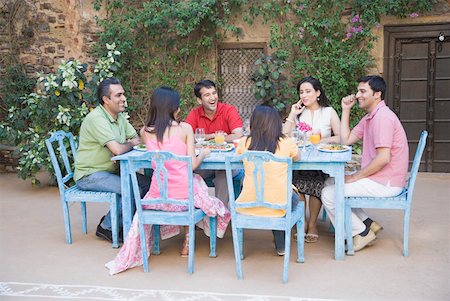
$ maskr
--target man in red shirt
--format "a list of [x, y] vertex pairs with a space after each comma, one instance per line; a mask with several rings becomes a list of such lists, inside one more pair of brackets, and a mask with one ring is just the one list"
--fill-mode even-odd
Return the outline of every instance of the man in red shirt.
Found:
[[[191, 125], [194, 131], [198, 128], [205, 128], [206, 140], [214, 139], [215, 132], [219, 130], [224, 131], [225, 135], [225, 141], [230, 142], [243, 136], [243, 123], [236, 108], [231, 105], [219, 102], [215, 83], [209, 80], [202, 80], [195, 85], [194, 90], [195, 95], [200, 106], [192, 110], [188, 115], [185, 121]], [[225, 171], [223, 170], [201, 170], [196, 172], [204, 178], [214, 177], [215, 191], [216, 196], [226, 204], [228, 203], [228, 194]]]

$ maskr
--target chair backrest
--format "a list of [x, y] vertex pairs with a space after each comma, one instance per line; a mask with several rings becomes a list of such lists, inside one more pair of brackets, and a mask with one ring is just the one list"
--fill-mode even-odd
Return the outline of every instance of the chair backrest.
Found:
[[[192, 160], [191, 156], [178, 156], [170, 152], [164, 151], [148, 151], [142, 153], [142, 155], [130, 158], [129, 161], [129, 175], [131, 178], [134, 196], [139, 217], [141, 218], [142, 210], [142, 205], [170, 204], [175, 205], [186, 206], [193, 219], [194, 216], [194, 190], [193, 183]], [[181, 200], [177, 199], [169, 198], [168, 193], [169, 187], [168, 182], [170, 175], [165, 164], [170, 160], [182, 162], [186, 164], [187, 173], [186, 178], [188, 191], [187, 192], [189, 203], [186, 202], [186, 199]], [[153, 174], [152, 181], [156, 181], [160, 194], [160, 198], [151, 198], [141, 199], [136, 173], [143, 168], [146, 169], [153, 168]]]
[[[235, 212], [236, 208], [267, 207], [266, 208], [286, 210], [286, 218], [290, 218], [292, 206], [291, 204], [292, 192], [292, 159], [287, 157], [282, 157], [276, 156], [272, 153], [267, 151], [248, 151], [241, 155], [227, 156], [225, 158], [228, 188], [230, 200], [230, 208], [233, 215]], [[253, 176], [256, 195], [256, 200], [252, 202], [245, 202], [235, 203], [235, 197], [234, 190], [230, 184], [232, 181], [232, 163], [245, 160], [252, 163], [254, 167], [253, 172]], [[264, 198], [266, 185], [265, 180], [266, 180], [265, 173], [269, 171], [264, 169], [264, 163], [267, 163], [271, 161], [286, 164], [287, 169], [286, 178], [287, 176], [286, 201], [283, 205], [273, 203], [273, 200], [267, 200]]]
[[[46, 144], [58, 184], [59, 190], [62, 195], [67, 187], [66, 183], [72, 179], [73, 175], [72, 164], [75, 164], [76, 156], [76, 148], [74, 140], [72, 133], [60, 130], [52, 134], [50, 138], [46, 139]], [[53, 145], [57, 141], [58, 147], [55, 152]]]
[[422, 155], [426, 145], [427, 135], [428, 137], [428, 133], [425, 129], [421, 134], [420, 138], [416, 151], [412, 166], [410, 172], [409, 179], [407, 185], [408, 201], [412, 200], [413, 191], [414, 191], [415, 182], [419, 168]]

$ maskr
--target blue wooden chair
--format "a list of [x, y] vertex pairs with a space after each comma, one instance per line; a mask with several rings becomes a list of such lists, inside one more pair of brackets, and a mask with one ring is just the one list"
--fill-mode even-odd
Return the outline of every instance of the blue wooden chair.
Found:
[[[141, 246], [143, 259], [144, 271], [148, 273], [148, 253], [145, 236], [144, 225], [149, 224], [156, 225], [153, 229], [155, 244], [157, 249], [153, 254], [159, 254], [159, 225], [172, 225], [189, 226], [189, 245], [188, 272], [192, 275], [194, 268], [195, 224], [206, 216], [202, 210], [194, 207], [194, 193], [192, 165], [191, 157], [187, 156], [178, 156], [166, 151], [148, 151], [137, 157], [130, 158], [129, 163], [129, 175], [131, 179], [135, 202], [138, 216]], [[182, 200], [173, 199], [168, 197], [168, 177], [170, 176], [164, 164], [167, 160], [174, 160], [184, 162], [187, 166], [188, 198], [189, 202]], [[157, 182], [158, 190], [162, 192], [160, 198], [154, 198], [141, 199], [139, 192], [138, 183], [136, 174], [141, 168], [148, 169], [152, 168], [152, 161], [155, 166], [153, 173]], [[152, 210], [143, 209], [143, 205], [163, 204], [183, 205], [188, 207], [187, 211], [175, 212]], [[217, 222], [215, 217], [210, 217], [210, 256], [215, 257], [216, 240], [217, 232], [216, 228]]]
[[[46, 139], [46, 144], [51, 160], [57, 181], [60, 193], [64, 216], [66, 241], [68, 244], [72, 244], [70, 218], [68, 202], [80, 202], [81, 206], [82, 220], [82, 233], [87, 234], [86, 206], [86, 202], [107, 202], [110, 204], [111, 220], [112, 224], [113, 248], [118, 248], [118, 220], [118, 208], [120, 197], [118, 194], [110, 192], [87, 191], [79, 189], [73, 180], [73, 173], [72, 166], [76, 161], [76, 149], [74, 139], [72, 133], [67, 133], [61, 130], [52, 134], [50, 138]], [[58, 157], [52, 144], [57, 142], [58, 146], [57, 151]]]
[[[242, 155], [230, 156], [225, 157], [228, 190], [230, 197], [230, 207], [232, 219], [232, 231], [237, 274], [240, 280], [243, 276], [241, 262], [243, 258], [243, 228], [252, 229], [279, 230], [285, 231], [285, 248], [283, 278], [283, 282], [288, 282], [288, 271], [290, 256], [291, 230], [295, 224], [297, 228], [298, 237], [297, 242], [297, 262], [304, 262], [304, 202], [300, 201], [296, 207], [292, 208], [291, 200], [292, 196], [292, 159], [279, 157], [269, 152], [255, 151], [248, 151]], [[285, 205], [278, 205], [264, 199], [265, 179], [265, 172], [263, 168], [263, 164], [270, 161], [285, 163], [287, 166], [287, 193]], [[252, 202], [237, 203], [235, 197], [232, 176], [233, 162], [239, 162], [245, 160], [254, 163], [253, 179], [261, 179], [255, 182], [256, 200]], [[251, 208], [253, 207], [262, 207], [285, 210], [287, 215], [280, 217], [274, 217], [254, 216], [238, 213], [236, 208]]]
[[409, 234], [410, 212], [415, 182], [419, 168], [422, 155], [426, 144], [426, 140], [428, 135], [427, 131], [422, 131], [411, 169], [409, 179], [406, 184], [406, 186], [399, 195], [392, 197], [345, 197], [345, 223], [346, 227], [348, 251], [347, 255], [354, 255], [352, 234], [351, 213], [351, 208], [368, 208], [391, 209], [400, 209], [404, 210], [404, 224], [403, 247], [403, 255], [408, 257], [408, 238]]

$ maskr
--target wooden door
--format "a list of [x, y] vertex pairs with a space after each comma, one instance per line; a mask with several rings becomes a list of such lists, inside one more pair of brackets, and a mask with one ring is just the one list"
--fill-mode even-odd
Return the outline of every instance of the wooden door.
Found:
[[218, 73], [221, 84], [219, 91], [220, 98], [223, 102], [231, 104], [237, 107], [239, 113], [242, 119], [250, 118], [252, 112], [256, 105], [261, 103], [254, 96], [254, 89], [255, 85], [251, 78], [255, 69], [255, 62], [265, 51], [265, 43], [224, 43], [219, 45], [218, 54]]
[[398, 115], [407, 133], [410, 150], [410, 162], [413, 160], [421, 130], [426, 129], [429, 133], [426, 149], [422, 158], [421, 171], [438, 172], [450, 172], [450, 23], [445, 24], [410, 26], [399, 26], [385, 27], [385, 64], [386, 78], [388, 86], [386, 98], [387, 103]]

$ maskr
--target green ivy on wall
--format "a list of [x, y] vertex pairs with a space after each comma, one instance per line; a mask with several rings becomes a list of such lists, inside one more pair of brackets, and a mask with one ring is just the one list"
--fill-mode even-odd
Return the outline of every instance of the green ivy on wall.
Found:
[[[328, 1], [324, 0], [306, 1], [284, 1], [270, 0], [268, 1], [247, 1], [249, 8], [244, 18], [247, 22], [252, 23], [256, 17], [261, 17], [271, 27], [271, 36], [269, 44], [277, 56], [288, 61], [288, 70], [292, 87], [301, 77], [309, 75], [314, 76], [320, 80], [334, 108], [340, 113], [340, 101], [343, 96], [356, 92], [356, 79], [366, 74], [367, 70], [375, 65], [371, 52], [376, 37], [372, 29], [380, 26], [379, 21], [381, 15], [392, 15], [400, 17], [416, 17], [419, 12], [430, 10], [434, 1], [417, 0], [413, 1], [357, 0], [353, 1], [343, 0]], [[352, 124], [356, 123], [364, 113], [354, 107], [352, 114]]]
[[[274, 0], [258, 1], [246, 0], [236, 1], [196, 0], [174, 1], [161, 0], [137, 1], [115, 0], [95, 0], [95, 8], [105, 7], [108, 18], [98, 21], [104, 30], [100, 35], [100, 44], [115, 42], [122, 53], [123, 66], [116, 72], [127, 88], [134, 119], [141, 124], [146, 111], [146, 102], [153, 89], [161, 85], [168, 85], [180, 91], [184, 100], [182, 110], [185, 115], [195, 104], [192, 89], [195, 82], [206, 77], [217, 79], [215, 72], [215, 46], [228, 34], [239, 36], [239, 28], [234, 25], [233, 18], [241, 18], [251, 25], [260, 16], [271, 30], [268, 45], [274, 57], [279, 62], [285, 62], [275, 73], [282, 70], [278, 78], [273, 78], [273, 74], [264, 58], [257, 68], [267, 68], [265, 72], [255, 72], [254, 76], [256, 96], [282, 110], [296, 99], [296, 92], [292, 90], [297, 80], [306, 75], [314, 76], [320, 79], [334, 107], [339, 111], [341, 98], [355, 91], [356, 80], [375, 64], [370, 52], [376, 37], [372, 30], [377, 26], [381, 15], [392, 15], [402, 17], [414, 17], [419, 13], [430, 9], [435, 1], [417, 0], [408, 1], [402, 0], [334, 0], [288, 1]], [[363, 113], [355, 109], [352, 116], [353, 123]], [[286, 79], [287, 89], [279, 79]]]
[[170, 86], [177, 89], [183, 95], [182, 112], [186, 113], [194, 104], [192, 89], [195, 83], [202, 78], [215, 78], [214, 65], [214, 55], [213, 51], [217, 41], [221, 40], [225, 33], [238, 33], [238, 28], [230, 23], [228, 19], [240, 1], [218, 1], [214, 0], [180, 1], [157, 0], [151, 1], [108, 1], [96, 0], [94, 6], [98, 9], [103, 6], [107, 12], [107, 18], [97, 22], [105, 29], [100, 34], [100, 44], [114, 41], [123, 55], [121, 59], [123, 65], [117, 73], [127, 90], [133, 119], [141, 125], [147, 110], [146, 103], [153, 89], [159, 86]]

